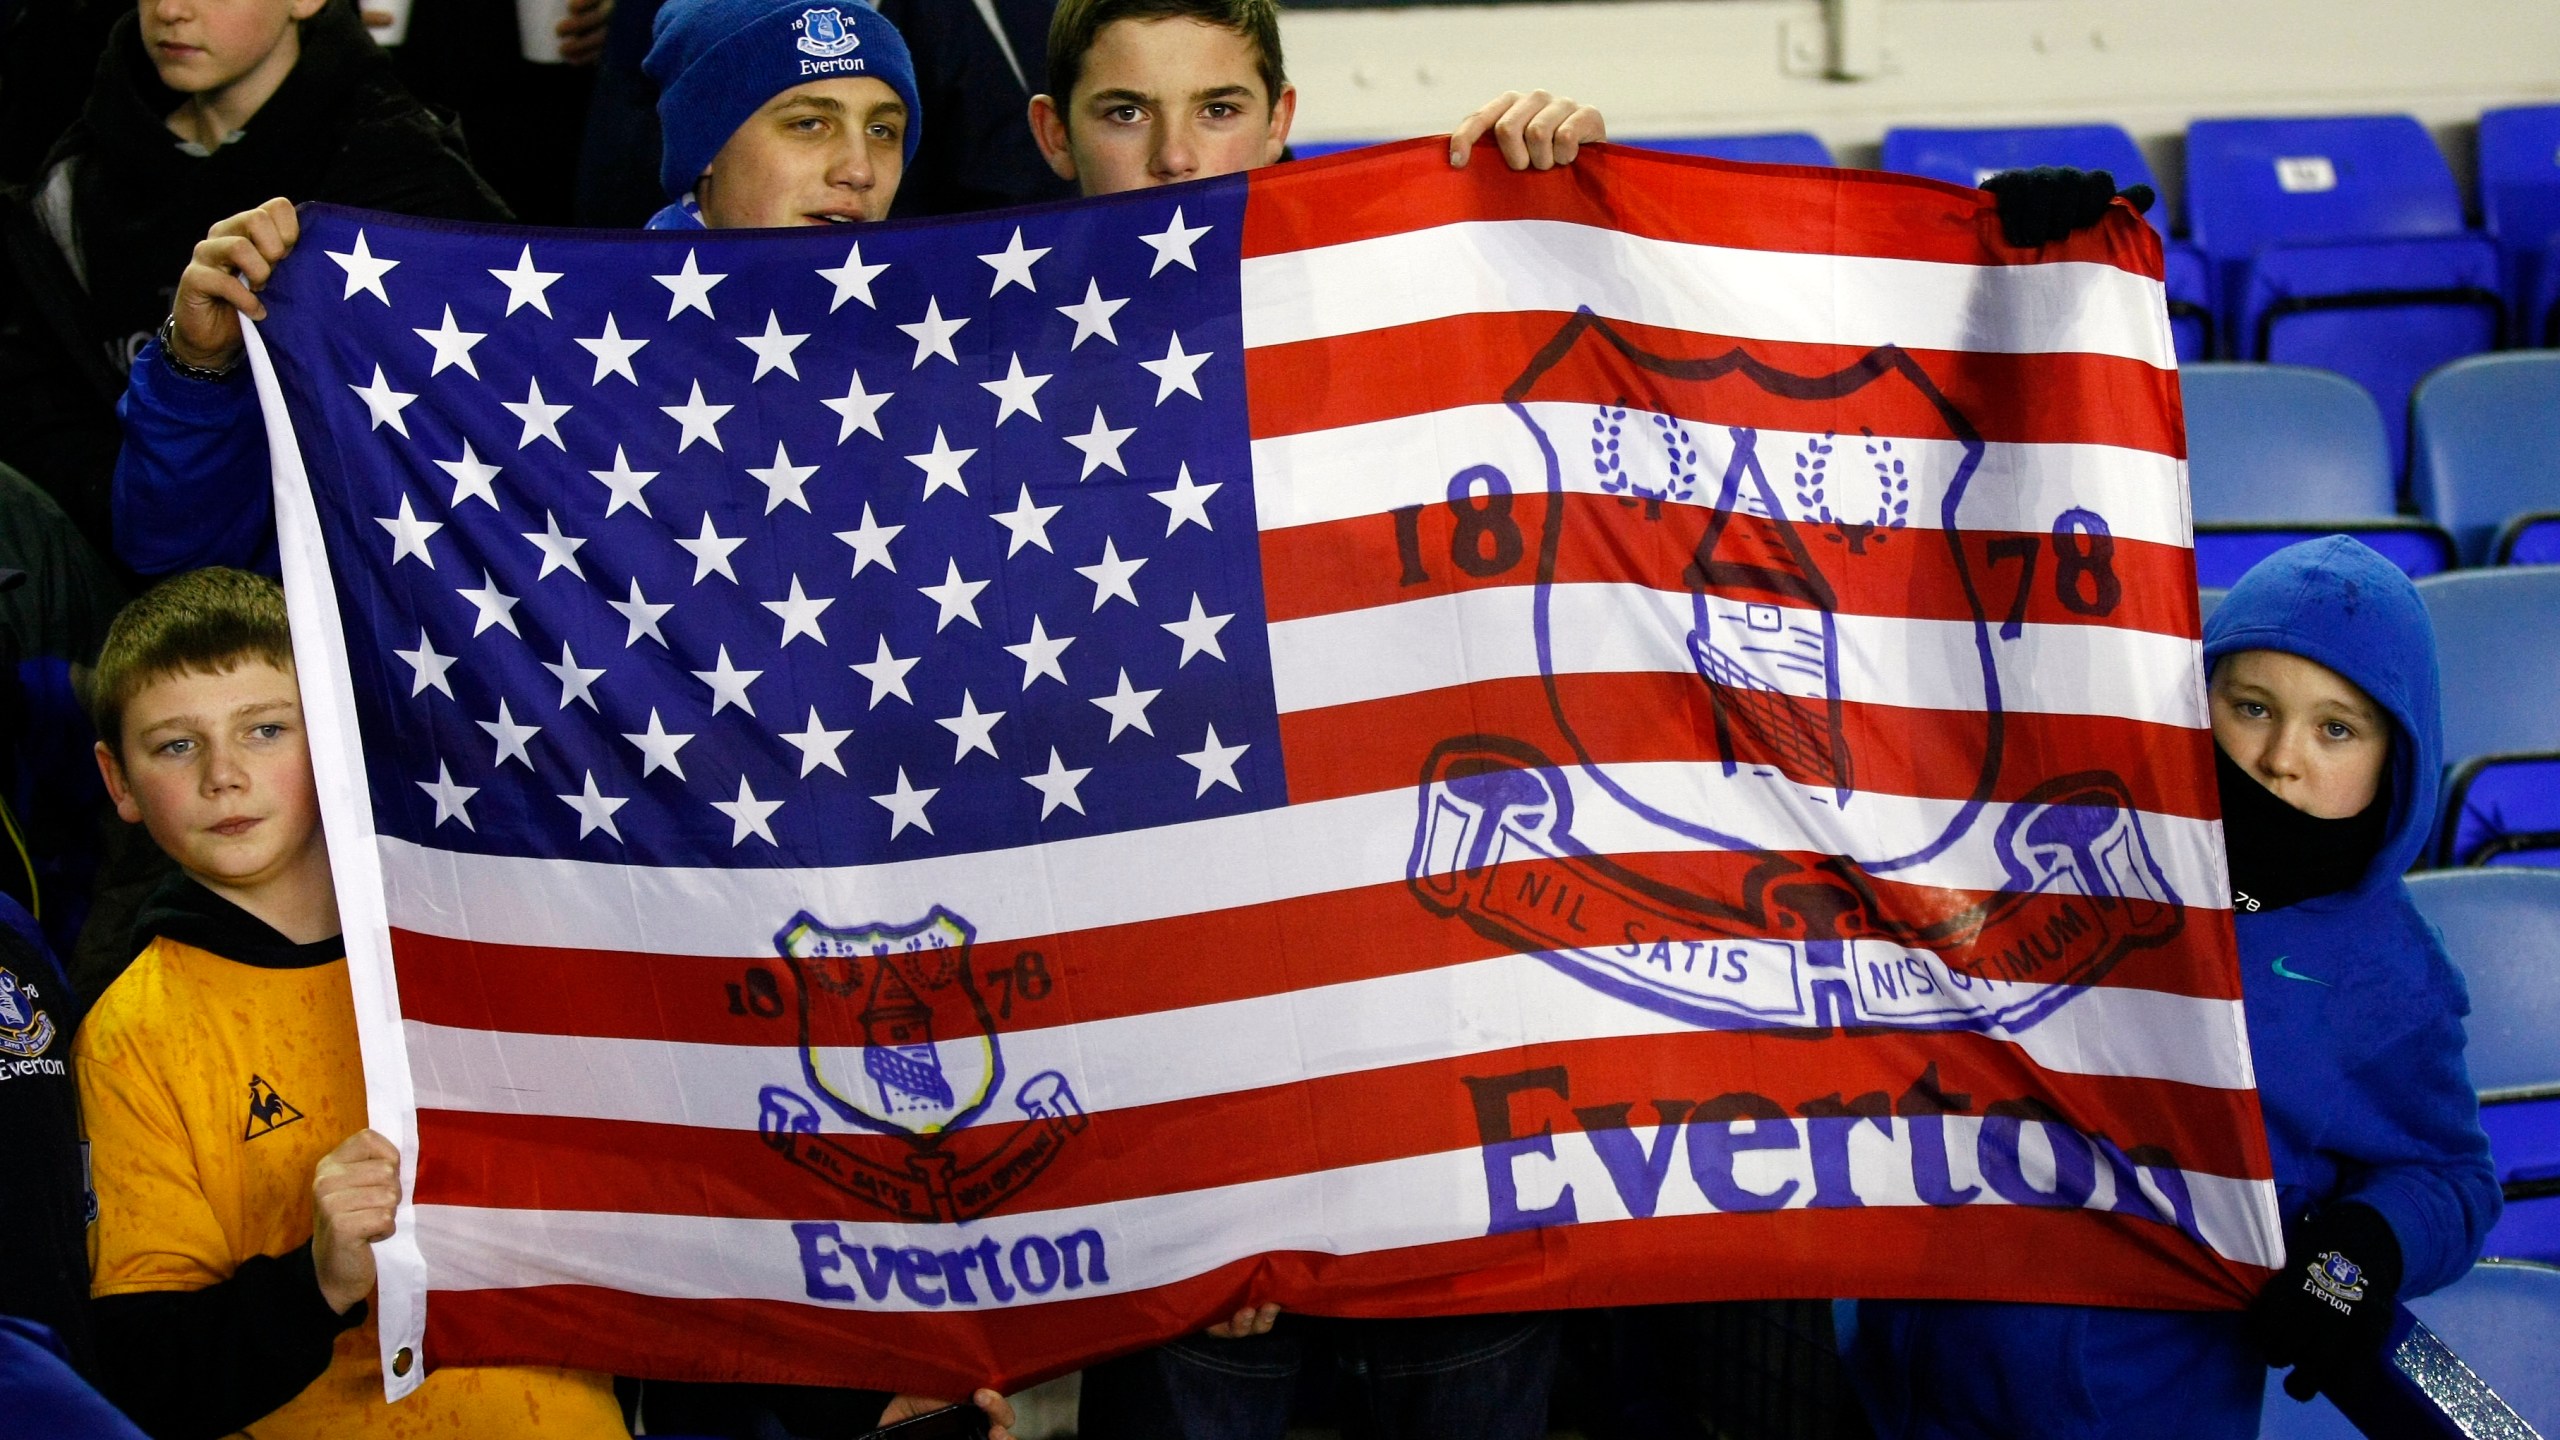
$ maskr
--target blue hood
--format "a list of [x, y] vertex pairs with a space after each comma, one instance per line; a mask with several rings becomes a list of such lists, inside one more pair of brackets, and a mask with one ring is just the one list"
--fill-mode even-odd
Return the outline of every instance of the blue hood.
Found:
[[2203, 651], [2208, 673], [2224, 654], [2261, 649], [2290, 653], [2320, 663], [2356, 684], [2391, 716], [2395, 727], [2389, 763], [2390, 818], [2385, 838], [2363, 880], [2345, 899], [2361, 899], [2398, 879], [2418, 857], [2437, 815], [2442, 742], [2438, 664], [2432, 625], [2415, 588], [2402, 571], [2371, 548], [2347, 536], [2332, 536], [2285, 547], [2257, 564], [2236, 584], [2205, 626]]

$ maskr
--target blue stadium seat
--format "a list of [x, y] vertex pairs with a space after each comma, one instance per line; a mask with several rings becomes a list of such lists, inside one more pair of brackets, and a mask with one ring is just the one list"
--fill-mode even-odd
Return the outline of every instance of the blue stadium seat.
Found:
[[2492, 562], [2501, 565], [2545, 565], [2560, 564], [2560, 512], [2544, 512], [2518, 516], [2511, 520], [2493, 545]]
[[2430, 613], [2439, 651], [2445, 723], [2445, 762], [2451, 767], [2480, 756], [2534, 754], [2560, 751], [2560, 647], [2551, 637], [2560, 634], [2560, 568], [2512, 567], [2458, 572], [2421, 579], [2416, 586]]
[[[1881, 168], [1971, 186], [2000, 171], [2050, 165], [2109, 171], [2120, 188], [2140, 184], [2158, 188], [2146, 157], [2127, 131], [2114, 124], [1960, 129], [1897, 127], [1887, 131], [1882, 142]], [[2208, 272], [2201, 252], [2182, 242], [2168, 242], [2166, 286], [2178, 360], [2185, 363], [2212, 356]], [[2164, 196], [2148, 213], [2151, 224], [2166, 238], [2170, 210]]]
[[1642, 148], [1743, 162], [1831, 167], [1837, 163], [1825, 142], [1809, 132], [1777, 132], [1762, 134], [1715, 136], [1646, 138], [1626, 142]]
[[[2560, 1268], [2527, 1262], [2485, 1261], [2447, 1289], [2411, 1302], [2409, 1308], [2541, 1435], [2560, 1434], [2560, 1368], [2551, 1365], [2550, 1337], [2560, 1330]], [[2302, 1405], [2286, 1397], [2280, 1384], [2269, 1383], [2262, 1412], [2261, 1440], [2358, 1440], [2361, 1434], [2324, 1398]]]
[[2547, 272], [2546, 260], [2555, 241], [2560, 241], [2560, 105], [2494, 109], [2482, 113], [2478, 135], [2478, 176], [2484, 228], [2499, 247], [2505, 269], [2505, 292], [2516, 311], [2515, 337], [2520, 344], [2560, 344], [2550, 305], [2534, 306], [2546, 280], [2560, 280]]
[[2394, 515], [2392, 470], [2378, 410], [2365, 390], [2336, 373], [2302, 367], [2208, 362], [2181, 369], [2199, 584], [2227, 588], [2264, 556], [2295, 541], [2329, 533], [2353, 533], [2416, 577], [2436, 573], [2453, 564], [2453, 544], [2438, 527]]
[[2463, 973], [2472, 997], [2466, 1056], [2509, 1209], [2491, 1235], [2487, 1254], [2560, 1262], [2560, 1165], [2560, 1050], [2551, 1040], [2560, 1033], [2560, 873], [2533, 869], [2473, 869], [2432, 872], [2411, 877], [2409, 887], [2422, 914], [2442, 932], [2448, 953]]
[[2447, 781], [2437, 860], [2446, 865], [2523, 865], [2560, 867], [2560, 753], [2475, 757], [2456, 766]]
[[2423, 126], [2406, 115], [2287, 120], [2244, 119], [2196, 121], [2188, 131], [2188, 198], [2193, 237], [2210, 262], [2226, 355], [2322, 365], [2345, 373], [2369, 390], [2380, 405], [2394, 466], [2403, 453], [2406, 401], [2417, 380], [2447, 360], [2493, 348], [2502, 334], [2505, 312], [2497, 252], [2487, 239], [2467, 232], [2455, 177]]
[[2200, 586], [2199, 595], [2199, 623], [2209, 622], [2212, 616], [2229, 593], [2229, 587]]
[[2452, 533], [2465, 564], [2478, 565], [2491, 560], [2494, 543], [2512, 519], [2560, 509], [2560, 352], [2519, 352], [2471, 357], [2446, 366], [2419, 385], [2411, 406], [2411, 496], [2421, 510]]

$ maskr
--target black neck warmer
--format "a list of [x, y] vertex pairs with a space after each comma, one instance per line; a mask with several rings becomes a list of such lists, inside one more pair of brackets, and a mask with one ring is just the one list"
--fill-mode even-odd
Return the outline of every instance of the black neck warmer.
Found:
[[2358, 815], [2337, 819], [2316, 818], [2285, 803], [2215, 746], [2217, 773], [2235, 909], [2243, 914], [2286, 907], [2313, 898], [2353, 888], [2363, 879], [2386, 835], [2391, 803], [2387, 778], [2373, 802]]

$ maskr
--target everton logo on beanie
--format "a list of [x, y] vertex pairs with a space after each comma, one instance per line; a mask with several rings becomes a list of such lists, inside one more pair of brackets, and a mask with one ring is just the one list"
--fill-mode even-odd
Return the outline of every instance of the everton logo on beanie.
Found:
[[658, 111], [663, 135], [661, 182], [671, 200], [686, 195], [732, 134], [774, 96], [815, 79], [870, 78], [886, 83], [908, 108], [903, 157], [912, 162], [922, 122], [912, 59], [902, 36], [886, 18], [859, 0], [814, 7], [801, 0], [670, 0], [658, 14], [644, 70], [659, 87]]

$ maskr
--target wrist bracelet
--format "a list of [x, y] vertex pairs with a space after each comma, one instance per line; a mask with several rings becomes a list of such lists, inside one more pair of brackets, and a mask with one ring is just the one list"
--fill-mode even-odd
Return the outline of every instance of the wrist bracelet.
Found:
[[192, 364], [178, 358], [174, 352], [174, 312], [161, 322], [155, 334], [161, 348], [162, 360], [181, 377], [198, 381], [213, 382], [225, 380], [237, 370], [241, 362], [236, 360], [221, 368], [210, 368]]

